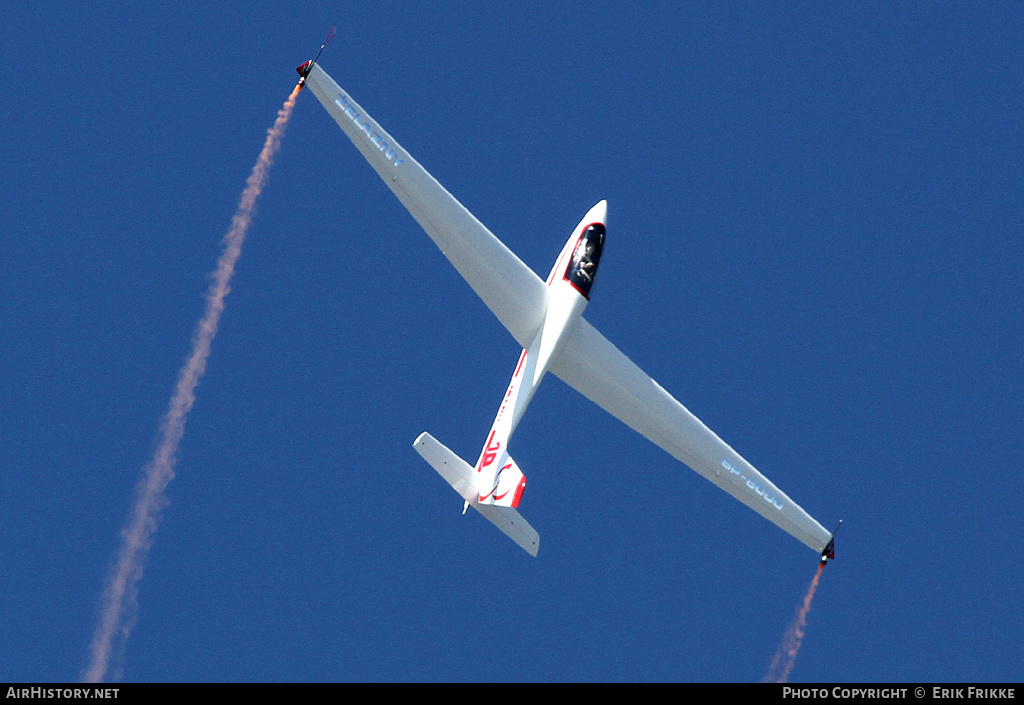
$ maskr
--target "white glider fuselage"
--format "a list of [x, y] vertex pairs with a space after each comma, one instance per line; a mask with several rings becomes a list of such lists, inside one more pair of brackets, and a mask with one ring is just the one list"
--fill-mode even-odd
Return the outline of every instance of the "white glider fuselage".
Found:
[[523, 349], [475, 467], [474, 479], [478, 503], [517, 507], [526, 484], [525, 476], [508, 453], [508, 442], [547, 371], [563, 349], [589, 301], [589, 293], [595, 277], [606, 230], [606, 201], [601, 201], [588, 212], [571, 234], [548, 276], [544, 318], [528, 346]]

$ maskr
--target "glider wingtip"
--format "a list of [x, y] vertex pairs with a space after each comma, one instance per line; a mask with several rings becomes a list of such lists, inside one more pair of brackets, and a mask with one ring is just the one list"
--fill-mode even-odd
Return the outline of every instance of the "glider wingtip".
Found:
[[840, 520], [836, 528], [832, 533], [829, 541], [821, 553], [821, 564], [822, 568], [828, 561], [835, 559], [835, 550], [834, 546], [835, 536], [844, 521]]

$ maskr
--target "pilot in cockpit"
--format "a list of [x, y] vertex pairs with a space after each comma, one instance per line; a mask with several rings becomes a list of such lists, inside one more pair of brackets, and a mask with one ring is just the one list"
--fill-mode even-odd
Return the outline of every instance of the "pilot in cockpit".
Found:
[[587, 282], [592, 282], [594, 274], [596, 270], [596, 263], [591, 259], [595, 249], [594, 243], [584, 239], [577, 248], [576, 257], [576, 272], [585, 278]]

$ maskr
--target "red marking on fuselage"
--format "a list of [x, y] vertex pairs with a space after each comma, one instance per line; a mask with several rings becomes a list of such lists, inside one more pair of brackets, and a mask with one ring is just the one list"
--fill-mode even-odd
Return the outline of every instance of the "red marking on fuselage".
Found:
[[[546, 283], [549, 288], [554, 282], [560, 269], [563, 267], [563, 263], [567, 258], [571, 261], [572, 254], [575, 250], [575, 246], [578, 246], [579, 238], [577, 236], [576, 243], [573, 248], [566, 250], [561, 253], [552, 270]], [[583, 231], [581, 231], [579, 236], [582, 236]]]
[[[501, 473], [513, 466], [511, 462], [501, 468], [496, 477], [494, 488], [487, 496], [492, 495], [497, 488], [500, 478]], [[493, 495], [495, 501], [498, 501], [505, 497], [511, 489], [511, 488], [500, 495]], [[478, 495], [479, 501], [483, 501], [487, 497]]]
[[523, 492], [525, 488], [526, 484], [526, 480], [525, 476], [522, 476], [518, 484], [517, 488], [510, 506], [514, 508], [518, 506], [521, 500]]
[[[527, 356], [527, 351], [524, 349], [521, 354], [517, 367], [513, 376], [513, 378], [517, 377], [520, 372], [524, 362]], [[511, 391], [511, 384], [510, 389]]]
[[[500, 478], [501, 473], [508, 469], [512, 466], [511, 462], [501, 468], [496, 479], [495, 488], [497, 488], [498, 482]], [[495, 495], [494, 498], [496, 500], [500, 500], [507, 495], [509, 490], [507, 490], [500, 495]]]
[[518, 388], [521, 381], [516, 379], [521, 371], [524, 362], [527, 356], [527, 351], [524, 349], [521, 355], [511, 382], [508, 387], [506, 394], [503, 398], [502, 403], [496, 416], [495, 425], [500, 421], [507, 407], [508, 402], [511, 398]]
[[570, 280], [567, 278], [563, 278], [563, 281], [565, 281], [574, 289], [588, 301], [591, 300], [589, 296], [583, 293], [583, 291]]
[[546, 285], [550, 287], [554, 281], [564, 256], [560, 255], [547, 280]]
[[477, 471], [480, 472], [485, 467], [489, 466], [496, 459], [497, 453], [501, 446], [501, 441], [495, 442], [493, 446], [491, 444], [496, 431], [492, 429], [480, 461]]

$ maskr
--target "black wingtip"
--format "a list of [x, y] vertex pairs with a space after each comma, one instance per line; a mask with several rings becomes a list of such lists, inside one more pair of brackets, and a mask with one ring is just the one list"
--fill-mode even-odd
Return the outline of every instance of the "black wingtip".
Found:
[[842, 524], [842, 520], [840, 520], [835, 530], [832, 532], [830, 540], [824, 549], [821, 554], [821, 561], [822, 565], [835, 558], [835, 550], [834, 548], [835, 536]]

